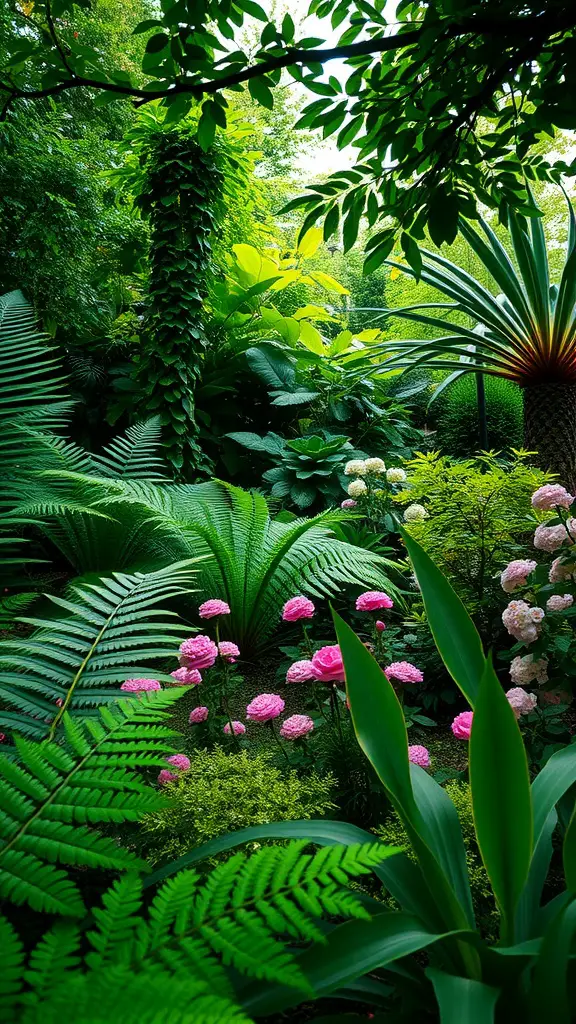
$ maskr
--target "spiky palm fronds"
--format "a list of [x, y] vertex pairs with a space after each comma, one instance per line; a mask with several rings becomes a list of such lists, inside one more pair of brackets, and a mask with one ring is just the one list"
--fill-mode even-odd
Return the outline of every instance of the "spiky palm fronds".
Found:
[[0, 833], [0, 895], [3, 900], [29, 904], [33, 909], [68, 916], [81, 916], [86, 911], [77, 886], [63, 867], [67, 865], [125, 871], [145, 867], [133, 854], [119, 847], [115, 838], [100, 835], [91, 827], [98, 824], [134, 821], [162, 804], [162, 799], [131, 768], [161, 764], [169, 747], [173, 732], [163, 724], [166, 709], [181, 695], [182, 689], [149, 693], [102, 708], [94, 719], [81, 723], [64, 714], [62, 742], [35, 742], [14, 734], [17, 761], [0, 755], [0, 793], [3, 812]]
[[176, 656], [179, 645], [192, 630], [164, 606], [174, 598], [191, 592], [200, 559], [188, 559], [148, 574], [115, 574], [96, 583], [83, 582], [71, 586], [66, 598], [51, 596], [50, 600], [60, 611], [60, 616], [52, 619], [25, 618], [19, 620], [36, 627], [30, 637], [6, 640], [0, 644], [0, 698], [10, 710], [2, 712], [2, 721], [10, 727], [36, 737], [53, 736], [60, 726], [65, 712], [87, 717], [100, 705], [117, 702], [120, 684], [129, 677], [152, 677], [171, 682], [168, 673], [150, 668], [150, 663], [167, 660]]

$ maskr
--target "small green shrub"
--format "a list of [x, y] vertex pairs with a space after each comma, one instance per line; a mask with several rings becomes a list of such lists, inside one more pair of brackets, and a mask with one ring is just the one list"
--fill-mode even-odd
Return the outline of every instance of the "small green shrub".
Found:
[[[429, 411], [436, 421], [435, 446], [445, 454], [456, 456], [466, 456], [480, 448], [479, 426], [476, 381], [472, 375], [466, 375], [448, 387], [437, 400], [437, 409], [434, 403]], [[496, 450], [522, 447], [523, 434], [523, 401], [521, 389], [512, 382], [498, 378], [484, 376], [488, 438], [488, 449]]]
[[329, 774], [322, 777], [314, 773], [302, 779], [295, 770], [281, 770], [273, 765], [273, 755], [268, 752], [252, 752], [228, 753], [218, 746], [211, 750], [200, 750], [191, 755], [191, 767], [180, 780], [165, 789], [170, 798], [169, 806], [144, 818], [141, 824], [148, 857], [153, 863], [180, 855], [192, 848], [224, 834], [253, 825], [282, 820], [304, 819], [324, 815], [335, 806], [330, 799], [334, 778]]

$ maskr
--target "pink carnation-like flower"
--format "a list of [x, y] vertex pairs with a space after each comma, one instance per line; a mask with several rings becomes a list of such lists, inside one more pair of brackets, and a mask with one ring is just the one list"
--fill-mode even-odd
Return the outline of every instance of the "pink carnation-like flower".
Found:
[[[576, 519], [571, 518], [566, 522], [566, 527], [562, 524], [558, 524], [554, 526], [548, 526], [545, 524], [540, 524], [536, 529], [534, 536], [534, 545], [537, 549], [546, 551], [551, 553], [566, 545], [576, 538]], [[566, 533], [568, 528], [570, 536]]]
[[525, 686], [535, 681], [540, 685], [548, 681], [548, 675], [547, 671], [548, 663], [547, 659], [540, 659], [534, 660], [533, 655], [527, 655], [523, 656], [516, 656], [511, 663], [509, 670], [512, 682], [520, 686]]
[[537, 568], [537, 563], [532, 560], [525, 559], [511, 561], [503, 571], [500, 578], [502, 587], [506, 593], [512, 592], [518, 587], [526, 585], [527, 577]]
[[565, 691], [552, 690], [550, 691], [542, 691], [540, 696], [541, 702], [551, 705], [558, 705], [564, 703], [570, 703], [571, 698], [570, 694]]
[[375, 627], [378, 632], [382, 632], [386, 630], [386, 625], [383, 621], [379, 620], [377, 620], [375, 624]]
[[0, 743], [4, 743], [6, 739], [6, 735], [4, 733], [0, 732]]
[[421, 745], [410, 745], [408, 748], [409, 761], [423, 768], [428, 768], [430, 765], [430, 755], [428, 749]]
[[189, 716], [189, 724], [199, 724], [204, 722], [208, 719], [209, 713], [209, 709], [204, 706], [199, 706], [192, 710]]
[[[232, 730], [235, 735], [242, 735], [246, 733], [246, 729], [245, 725], [241, 722], [233, 719], [232, 724]], [[231, 731], [230, 728], [230, 723], [226, 723], [223, 729], [223, 731], [226, 735], [230, 735]]]
[[240, 656], [240, 651], [237, 645], [230, 641], [221, 641], [218, 645], [218, 650], [221, 657], [223, 657], [226, 661], [231, 663], [235, 662], [236, 658]]
[[552, 562], [549, 572], [549, 582], [556, 583], [564, 582], [568, 580], [575, 580], [576, 565], [572, 562], [568, 563], [561, 555]]
[[181, 667], [171, 673], [171, 677], [183, 685], [199, 685], [202, 681], [202, 677], [200, 672], [196, 669], [189, 669], [185, 667]]
[[216, 660], [218, 654], [218, 650], [217, 646], [211, 638], [205, 635], [198, 635], [184, 641], [180, 646], [180, 662], [181, 666], [191, 669], [199, 670], [203, 668], [208, 668], [213, 666]]
[[456, 716], [452, 723], [451, 728], [453, 733], [456, 738], [464, 740], [469, 740], [472, 728], [473, 712], [469, 711], [465, 711]]
[[351, 498], [347, 498], [342, 501], [340, 507], [343, 509], [351, 509], [357, 507], [357, 501]]
[[280, 729], [280, 736], [286, 739], [295, 740], [305, 735], [314, 729], [314, 724], [313, 719], [306, 715], [295, 714], [284, 721]]
[[314, 674], [314, 678], [322, 682], [344, 682], [345, 678], [344, 666], [341, 651], [339, 645], [330, 645], [321, 648], [319, 651], [315, 652], [312, 658], [312, 663]]
[[160, 690], [161, 686], [158, 680], [142, 678], [131, 678], [122, 683], [120, 690], [131, 693], [137, 693]]
[[217, 616], [230, 614], [230, 608], [227, 603], [219, 599], [209, 599], [199, 606], [199, 616], [205, 619], [209, 619]]
[[568, 509], [574, 500], [574, 498], [561, 484], [547, 484], [542, 486], [534, 492], [531, 499], [532, 507], [537, 510], [544, 511], [549, 511], [559, 507]]
[[393, 662], [383, 670], [389, 680], [395, 679], [403, 683], [411, 684], [423, 681], [423, 673], [414, 665], [406, 661]]
[[506, 696], [512, 708], [517, 719], [522, 715], [530, 713], [537, 704], [537, 699], [535, 695], [526, 691], [519, 687], [515, 687], [506, 692]]
[[386, 593], [378, 591], [369, 591], [361, 594], [356, 601], [356, 610], [361, 611], [371, 611], [384, 608], [388, 609], [393, 607], [394, 602]]
[[575, 599], [569, 594], [565, 594], [563, 595], [552, 595], [547, 601], [546, 606], [549, 611], [562, 611], [571, 606]]
[[162, 769], [159, 773], [157, 778], [158, 784], [162, 786], [173, 781], [177, 781], [178, 775], [172, 772], [167, 769]]
[[181, 771], [186, 771], [190, 769], [190, 760], [185, 754], [175, 754], [166, 758], [167, 763]]
[[263, 693], [254, 698], [246, 708], [246, 714], [248, 719], [259, 722], [266, 722], [277, 718], [282, 712], [285, 706], [285, 702], [279, 695]]
[[529, 643], [536, 640], [540, 631], [540, 625], [544, 617], [544, 611], [536, 607], [531, 608], [524, 600], [512, 600], [502, 614], [502, 620], [508, 632], [517, 639]]
[[315, 606], [311, 600], [303, 596], [296, 596], [287, 601], [283, 607], [282, 616], [283, 621], [292, 622], [304, 619], [309, 619], [313, 617], [315, 613]]
[[299, 683], [308, 681], [315, 678], [313, 662], [310, 660], [303, 659], [292, 664], [287, 671], [286, 678], [286, 683]]

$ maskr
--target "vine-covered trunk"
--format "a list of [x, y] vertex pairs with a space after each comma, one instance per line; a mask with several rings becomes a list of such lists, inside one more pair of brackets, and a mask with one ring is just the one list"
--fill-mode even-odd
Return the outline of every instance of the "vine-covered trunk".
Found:
[[558, 474], [561, 483], [576, 494], [576, 384], [551, 382], [531, 385], [524, 387], [524, 447], [539, 454], [532, 460], [540, 467]]
[[180, 127], [157, 133], [148, 155], [146, 189], [139, 199], [140, 206], [149, 213], [151, 229], [151, 275], [146, 326], [137, 373], [138, 381], [144, 397], [141, 407], [148, 414], [158, 415], [162, 422], [166, 456], [179, 477], [186, 477], [209, 468], [198, 442], [198, 428], [194, 413], [194, 389], [200, 376], [202, 357], [206, 343], [202, 321], [202, 309], [206, 293], [211, 251], [210, 238], [216, 223], [215, 211], [221, 197], [222, 175], [211, 156], [204, 153], [190, 134], [190, 129]]

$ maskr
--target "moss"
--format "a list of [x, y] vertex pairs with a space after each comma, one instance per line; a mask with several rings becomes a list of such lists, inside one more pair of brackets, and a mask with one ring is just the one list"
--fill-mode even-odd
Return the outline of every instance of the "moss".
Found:
[[[448, 387], [430, 409], [436, 420], [436, 433], [433, 444], [445, 454], [466, 457], [480, 448], [476, 381], [474, 375], [467, 375]], [[497, 450], [521, 447], [523, 438], [523, 401], [521, 389], [514, 383], [499, 378], [484, 376], [488, 437], [488, 449]]]

